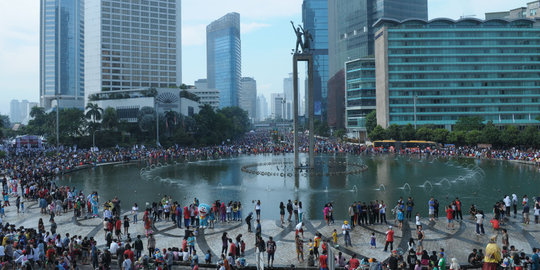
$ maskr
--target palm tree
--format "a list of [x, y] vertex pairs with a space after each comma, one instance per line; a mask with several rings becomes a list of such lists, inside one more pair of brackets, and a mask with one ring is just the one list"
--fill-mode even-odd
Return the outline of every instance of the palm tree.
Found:
[[88, 103], [86, 107], [87, 113], [86, 111], [86, 115], [85, 115], [87, 119], [90, 119], [95, 123], [100, 120], [101, 120], [101, 116], [103, 111], [104, 110], [97, 105], [98, 104], [92, 103]]

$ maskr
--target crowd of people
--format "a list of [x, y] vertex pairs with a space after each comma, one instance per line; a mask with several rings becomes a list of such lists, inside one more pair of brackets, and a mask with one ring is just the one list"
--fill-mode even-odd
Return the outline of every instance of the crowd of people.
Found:
[[[271, 236], [264, 241], [261, 225], [261, 202], [257, 201], [253, 210], [244, 217], [243, 205], [238, 201], [222, 202], [218, 200], [209, 205], [207, 223], [201, 224], [198, 199], [183, 205], [166, 195], [159, 201], [144, 206], [142, 218], [139, 223], [139, 207], [136, 203], [130, 210], [122, 212], [120, 198], [100, 202], [99, 192], [78, 190], [74, 187], [58, 186], [54, 177], [79, 167], [114, 162], [137, 161], [141, 167], [172, 160], [195, 160], [211, 158], [233, 157], [244, 154], [281, 154], [293, 152], [292, 135], [286, 135], [282, 142], [274, 142], [270, 133], [255, 132], [228, 144], [198, 148], [174, 146], [166, 149], [152, 149], [141, 146], [94, 151], [74, 148], [52, 149], [25, 149], [7, 148], [7, 155], [0, 160], [3, 202], [0, 206], [1, 241], [0, 254], [3, 269], [18, 267], [34, 270], [35, 266], [48, 269], [77, 269], [77, 265], [89, 263], [95, 269], [109, 269], [114, 260], [123, 269], [133, 269], [150, 265], [169, 269], [175, 261], [186, 261], [194, 268], [198, 268], [199, 260], [195, 245], [199, 230], [233, 222], [246, 223], [248, 233], [254, 232], [257, 240], [254, 244], [258, 264], [266, 255], [268, 265], [273, 266], [274, 254], [279, 247]], [[376, 224], [391, 224], [385, 234], [384, 252], [390, 250], [392, 255], [386, 260], [351, 257], [346, 259], [342, 252], [336, 255], [332, 263], [328, 257], [329, 248], [339, 244], [337, 228], [329, 236], [318, 235], [304, 243], [303, 206], [301, 201], [280, 202], [279, 208], [282, 227], [288, 222], [295, 224], [295, 244], [298, 262], [304, 261], [304, 247], [308, 247], [307, 264], [325, 269], [329, 263], [353, 269], [408, 268], [412, 269], [431, 268], [445, 269], [446, 263], [443, 249], [430, 254], [423, 248], [424, 233], [420, 215], [415, 209], [414, 199], [410, 197], [405, 200], [401, 198], [392, 207], [381, 200], [367, 202], [353, 201], [347, 210], [348, 216], [341, 227], [344, 246], [351, 246], [356, 239], [351, 239], [351, 232], [358, 226], [368, 226]], [[508, 235], [503, 226], [513, 214], [516, 219], [519, 205], [521, 209], [521, 223], [530, 224], [530, 211], [534, 216], [534, 223], [539, 223], [540, 203], [536, 198], [530, 201], [525, 195], [519, 203], [516, 194], [503, 198], [494, 204], [491, 222], [495, 234], [501, 232], [503, 245], [498, 258], [496, 238], [491, 238], [484, 255], [482, 249], [474, 250], [469, 257], [468, 264], [494, 263], [517, 267], [528, 264], [538, 265], [537, 249], [530, 257], [508, 244]], [[500, 150], [450, 146], [437, 149], [425, 149], [412, 152], [403, 149], [396, 154], [420, 154], [444, 157], [463, 157], [510, 160], [540, 161], [540, 151], [514, 149]], [[105, 248], [99, 249], [96, 238], [59, 232], [55, 219], [72, 211], [75, 218], [103, 218]], [[227, 270], [248, 265], [244, 257], [246, 246], [242, 234], [230, 238], [225, 232], [222, 236], [223, 247], [218, 259], [213, 261], [210, 249], [203, 255], [206, 263], [218, 263], [218, 268]], [[16, 208], [17, 213], [25, 214], [25, 202], [36, 202], [41, 214], [49, 216], [49, 231], [40, 217], [36, 228], [23, 228], [4, 221], [6, 209]], [[323, 153], [379, 154], [384, 150], [327, 139], [317, 138], [315, 152]], [[169, 222], [187, 230], [181, 246], [158, 248], [155, 237], [155, 222]], [[416, 225], [415, 238], [411, 238], [405, 253], [393, 249], [394, 227], [402, 230], [404, 221], [414, 221]], [[456, 198], [442, 207], [446, 213], [447, 227], [450, 231], [457, 220], [463, 219], [461, 201]], [[484, 234], [484, 211], [473, 205], [468, 212], [475, 221], [477, 234]], [[427, 204], [429, 222], [437, 222], [439, 215], [439, 201], [432, 197]], [[330, 201], [324, 207], [321, 214], [327, 225], [335, 224], [334, 207]], [[132, 237], [129, 230], [141, 222], [146, 234]], [[368, 240], [371, 248], [378, 248], [374, 232]], [[307, 151], [307, 139], [301, 136], [301, 151]], [[143, 237], [147, 237], [147, 254], [144, 250]], [[387, 220], [387, 213], [392, 214], [394, 221]], [[452, 259], [451, 270], [458, 262]]]

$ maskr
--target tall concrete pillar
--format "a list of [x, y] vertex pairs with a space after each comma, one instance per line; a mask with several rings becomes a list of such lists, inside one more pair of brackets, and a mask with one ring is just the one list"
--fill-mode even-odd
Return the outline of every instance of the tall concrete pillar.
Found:
[[313, 58], [311, 54], [294, 54], [293, 57], [293, 112], [294, 120], [293, 118], [294, 128], [294, 166], [296, 170], [300, 167], [298, 153], [298, 105], [298, 62], [308, 62], [308, 117], [309, 121], [308, 125], [309, 133], [309, 167], [310, 169], [314, 167], [314, 108], [313, 81]]

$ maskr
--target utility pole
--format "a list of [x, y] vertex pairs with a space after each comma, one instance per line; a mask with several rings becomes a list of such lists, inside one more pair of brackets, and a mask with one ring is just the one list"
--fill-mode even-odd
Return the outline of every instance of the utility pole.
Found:
[[56, 96], [57, 105], [56, 103], [56, 141], [57, 153], [59, 150], [59, 100], [60, 98], [58, 94]]

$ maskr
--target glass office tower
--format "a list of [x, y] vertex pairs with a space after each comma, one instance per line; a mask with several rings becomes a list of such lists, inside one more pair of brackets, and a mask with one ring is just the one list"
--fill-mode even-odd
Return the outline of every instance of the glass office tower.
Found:
[[[329, 96], [335, 96], [339, 97], [343, 96], [343, 92], [350, 91], [344, 88], [350, 84], [343, 82], [343, 76], [336, 76], [338, 72], [344, 69], [346, 62], [361, 58], [373, 57], [374, 53], [374, 31], [373, 24], [379, 19], [383, 17], [392, 18], [400, 20], [414, 18], [428, 20], [427, 0], [357, 0], [353, 1], [345, 0], [328, 0], [329, 44], [329, 72], [330, 76], [329, 83], [333, 85], [328, 87]], [[340, 127], [344, 124], [347, 129], [357, 131], [358, 129], [365, 130], [365, 127], [350, 125], [355, 121], [346, 121], [346, 123], [328, 123], [331, 127], [333, 125]], [[345, 101], [345, 108], [328, 108], [329, 114], [334, 112], [339, 113], [344, 110], [349, 110], [348, 104], [351, 102]], [[357, 108], [352, 108], [353, 112], [346, 112], [346, 115], [357, 115]], [[338, 106], [344, 103], [336, 103]], [[346, 97], [350, 95], [345, 93]]]
[[497, 19], [484, 21], [472, 18], [467, 18], [455, 21], [450, 19], [422, 20], [406, 20], [382, 19], [374, 25], [380, 29], [375, 36], [376, 87], [377, 121], [384, 128], [392, 124], [403, 125], [410, 124], [424, 125], [431, 124], [450, 129], [461, 116], [478, 116], [497, 125], [513, 124], [517, 125], [538, 124], [536, 117], [540, 115], [540, 27], [531, 19], [503, 20]]
[[240, 87], [241, 89], [241, 51], [240, 28], [240, 14], [232, 12], [226, 15], [208, 25], [206, 29], [207, 47], [207, 72], [208, 88], [214, 88], [220, 90], [220, 107], [238, 106]]
[[46, 108], [51, 108], [51, 103], [57, 96], [62, 99], [61, 103], [63, 107], [70, 107], [83, 108], [84, 104], [84, 0], [41, 0], [40, 13], [40, 101], [42, 106]]
[[181, 73], [181, 0], [88, 0], [85, 7], [86, 21], [85, 36], [85, 93], [87, 103], [89, 95], [103, 91], [111, 91], [135, 89], [139, 88], [180, 86], [182, 82]]
[[[327, 91], [328, 71], [328, 0], [303, 0], [302, 15], [303, 27], [310, 32], [313, 38], [311, 45], [311, 53], [313, 54], [314, 64], [313, 82], [314, 100], [315, 115], [319, 115], [326, 116]], [[308, 100], [307, 96], [307, 86], [306, 89], [306, 100]], [[306, 104], [306, 111], [308, 107]]]

